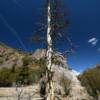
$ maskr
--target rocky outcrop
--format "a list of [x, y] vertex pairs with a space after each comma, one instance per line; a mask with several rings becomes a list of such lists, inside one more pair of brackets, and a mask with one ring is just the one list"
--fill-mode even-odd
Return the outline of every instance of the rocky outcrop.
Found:
[[0, 44], [0, 68], [11, 68], [15, 65], [21, 66], [23, 64], [22, 59], [24, 57], [24, 53], [22, 53], [5, 45], [4, 44]]
[[70, 86], [70, 90], [69, 94], [67, 98], [69, 99], [67, 100], [93, 100], [93, 99], [88, 93], [85, 87], [83, 87], [78, 79], [75, 75], [74, 73], [71, 73], [73, 77], [72, 78]]
[[[53, 77], [54, 85], [54, 90], [56, 97], [60, 99], [61, 100], [93, 100], [91, 96], [89, 96], [89, 94], [87, 92], [86, 88], [82, 86], [76, 75], [73, 71], [74, 70], [69, 70], [68, 63], [67, 65], [67, 60], [60, 54], [62, 53], [57, 52], [55, 54], [54, 52], [52, 59], [53, 62], [52, 67], [54, 69], [52, 69], [54, 73]], [[12, 49], [4, 45], [0, 45], [0, 68], [7, 67], [7, 68], [11, 68], [15, 64], [21, 66], [23, 63], [22, 59], [24, 59], [22, 58], [27, 56], [25, 55], [31, 56], [31, 57], [33, 60], [36, 59], [38, 60], [42, 58], [45, 58], [46, 54], [46, 50], [44, 49], [41, 50], [41, 49], [36, 50], [33, 54], [30, 54], [30, 55], [26, 53], [26, 54], [21, 52], [14, 49]], [[38, 97], [39, 95], [39, 91], [38, 91], [37, 95], [38, 93]], [[35, 99], [31, 99], [29, 100], [33, 100]], [[32, 98], [34, 98], [33, 96]], [[39, 87], [38, 89], [39, 90]]]
[[[56, 95], [60, 96], [61, 100], [93, 100], [93, 99], [88, 93], [85, 87], [82, 86], [75, 73], [74, 74], [72, 70], [68, 70], [67, 68], [64, 68], [58, 65], [53, 65], [54, 73], [55, 71], [54, 78], [55, 85], [54, 88], [55, 86]], [[57, 94], [60, 92], [60, 95]], [[63, 83], [64, 82], [66, 83]], [[62, 84], [64, 85], [61, 85]], [[64, 96], [66, 97], [63, 97]]]
[[37, 59], [38, 60], [46, 56], [46, 50], [44, 49], [37, 49], [32, 55], [33, 59]]

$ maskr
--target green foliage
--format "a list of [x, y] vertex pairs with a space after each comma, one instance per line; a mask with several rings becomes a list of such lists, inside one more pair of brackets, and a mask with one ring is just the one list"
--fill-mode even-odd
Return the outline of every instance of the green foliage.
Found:
[[30, 78], [29, 76], [30, 76], [29, 68], [26, 66], [22, 66], [19, 73], [18, 81], [19, 81], [23, 84], [28, 83]]
[[[23, 58], [23, 66], [20, 68], [18, 80], [16, 81], [21, 81], [22, 84], [30, 84], [38, 82], [40, 78], [40, 75], [45, 72], [45, 67], [46, 69], [45, 64], [45, 60], [43, 59], [38, 60], [34, 60], [33, 64], [34, 63], [32, 66], [32, 61], [31, 57], [26, 57], [28, 58]], [[39, 67], [36, 67], [37, 66]]]
[[18, 73], [13, 73], [12, 74], [11, 69], [3, 68], [4, 69], [0, 69], [0, 86], [3, 86], [1, 85], [6, 86], [11, 86], [13, 82], [15, 82], [18, 76]]
[[3, 62], [3, 60], [1, 56], [0, 57], [0, 64], [4, 63]]
[[46, 68], [45, 63], [46, 65], [46, 63], [45, 59], [36, 60], [32, 61], [33, 60], [29, 57], [25, 57], [27, 58], [23, 58], [23, 65], [19, 67], [18, 68], [16, 64], [15, 63], [11, 69], [5, 68], [0, 69], [0, 86], [12, 86], [12, 85], [13, 82], [18, 83], [20, 81], [21, 84], [25, 84], [27, 85], [35, 83], [39, 81], [40, 77], [41, 74], [45, 72]]
[[31, 57], [27, 56], [26, 55], [23, 59], [23, 66], [26, 66], [32, 63], [32, 61], [33, 61]]
[[96, 97], [98, 93], [97, 94], [98, 90], [100, 93], [100, 64], [99, 64], [94, 68], [88, 69], [88, 70], [83, 73], [83, 74], [79, 76], [79, 78], [81, 81], [82, 85], [86, 87], [88, 92], [93, 96]]

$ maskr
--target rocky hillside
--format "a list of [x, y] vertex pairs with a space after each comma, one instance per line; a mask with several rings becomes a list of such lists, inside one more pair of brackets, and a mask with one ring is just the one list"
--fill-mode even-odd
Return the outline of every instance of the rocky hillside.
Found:
[[54, 64], [53, 67], [53, 69], [55, 73], [53, 79], [54, 81], [55, 93], [60, 99], [61, 100], [94, 100], [88, 93], [85, 87], [81, 85], [81, 83], [78, 79], [76, 75], [73, 71], [68, 69], [68, 66], [64, 67], [61, 65]]
[[[13, 82], [23, 81], [21, 82], [23, 83], [27, 80], [29, 84], [32, 84], [34, 80], [34, 82], [35, 82], [39, 80], [40, 75], [45, 69], [45, 64], [44, 53], [42, 54], [41, 52], [45, 50], [39, 50], [39, 49], [34, 52], [35, 53], [22, 52], [21, 50], [17, 50], [9, 47], [4, 44], [0, 43], [0, 86], [11, 86]], [[41, 55], [39, 59], [39, 56], [38, 55]], [[42, 56], [42, 59], [41, 57]]]
[[9, 68], [11, 68], [15, 65], [21, 66], [22, 64], [22, 58], [25, 56], [23, 52], [22, 54], [22, 52], [15, 49], [13, 49], [9, 47], [2, 43], [0, 43], [0, 68], [6, 68], [4, 67]]
[[[40, 50], [41, 49], [36, 50], [35, 52], [30, 54], [31, 53], [24, 53], [20, 51], [10, 48], [9, 47], [2, 44], [0, 44], [0, 79], [1, 86], [4, 85], [4, 84], [8, 86], [9, 82], [10, 84], [11, 87], [13, 82], [21, 82], [21, 84], [33, 85], [31, 84], [36, 83], [38, 84], [39, 82], [40, 77], [39, 77], [41, 73], [44, 73], [46, 66], [46, 60], [45, 58], [46, 52], [44, 49]], [[94, 100], [88, 93], [85, 87], [81, 85], [81, 84], [73, 70], [70, 70], [67, 64], [67, 60], [59, 53], [57, 52], [53, 54], [52, 60], [53, 64], [52, 65], [54, 73], [53, 79], [54, 83], [54, 89], [56, 97], [57, 98], [60, 100]], [[39, 91], [38, 93], [37, 93], [39, 97]], [[33, 100], [35, 99], [30, 99]], [[6, 84], [4, 83], [8, 83]], [[39, 90], [39, 88], [37, 89]], [[12, 93], [11, 94], [12, 96]]]

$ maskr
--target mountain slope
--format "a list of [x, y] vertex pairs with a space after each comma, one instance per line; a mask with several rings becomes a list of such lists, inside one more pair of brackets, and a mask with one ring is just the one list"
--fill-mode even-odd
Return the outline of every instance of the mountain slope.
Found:
[[24, 53], [18, 51], [9, 47], [4, 44], [0, 43], [0, 68], [6, 68], [4, 67], [8, 68], [12, 68], [15, 64], [19, 66], [23, 65], [22, 64], [22, 58], [24, 57]]
[[[35, 80], [37, 80], [36, 82], [38, 85], [40, 77], [38, 76], [40, 75], [45, 71], [46, 65], [46, 58], [45, 60], [46, 50], [44, 49], [39, 49], [37, 50], [33, 53], [27, 53], [16, 50], [4, 45], [0, 45], [0, 61], [1, 59], [0, 67], [1, 69], [5, 67], [5, 68], [9, 68], [6, 70], [8, 70], [7, 73], [3, 74], [7, 77], [6, 78], [7, 81], [3, 80], [5, 82], [9, 82], [11, 80], [11, 83], [12, 82], [17, 81], [22, 81], [22, 84], [26, 82], [31, 83], [32, 86], [32, 82], [33, 84]], [[52, 58], [52, 59], [53, 64], [52, 65], [54, 73], [53, 77], [54, 85], [54, 89], [56, 97], [62, 100], [67, 100], [65, 99], [72, 100], [92, 100], [92, 99], [87, 92], [86, 88], [82, 86], [76, 75], [73, 71], [74, 70], [70, 70], [66, 60], [59, 52], [55, 52]], [[9, 70], [16, 66], [16, 70], [12, 72], [12, 70]], [[14, 76], [15, 75], [16, 77], [16, 79], [12, 80], [12, 77], [10, 77], [10, 76]], [[1, 75], [0, 73], [1, 77], [0, 79], [2, 79], [2, 73]], [[3, 72], [5, 70], [4, 68]], [[15, 74], [16, 72], [18, 74]], [[9, 76], [9, 75], [10, 73], [11, 75]], [[11, 78], [8, 80], [9, 79], [9, 77]], [[6, 76], [5, 74], [7, 74]], [[38, 94], [39, 96], [39, 93]]]

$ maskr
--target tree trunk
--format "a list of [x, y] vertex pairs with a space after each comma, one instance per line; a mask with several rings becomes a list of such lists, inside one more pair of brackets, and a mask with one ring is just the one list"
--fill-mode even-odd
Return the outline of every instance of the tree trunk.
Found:
[[52, 42], [51, 33], [52, 35], [51, 28], [51, 11], [50, 0], [48, 0], [48, 16], [47, 14], [48, 17], [47, 22], [48, 26], [47, 33], [47, 47], [48, 45], [47, 54], [47, 74], [46, 72], [47, 76], [46, 74], [48, 82], [47, 83], [47, 95], [46, 100], [54, 100], [54, 94], [53, 87], [53, 83], [52, 76], [53, 78], [52, 65], [52, 52], [53, 54], [52, 46]]

